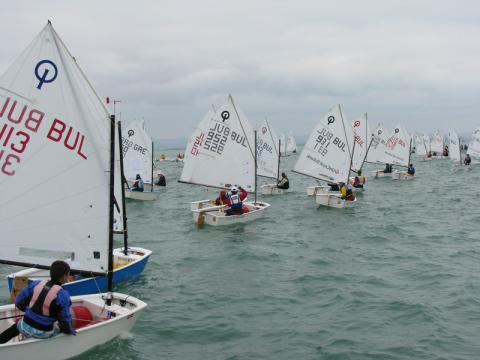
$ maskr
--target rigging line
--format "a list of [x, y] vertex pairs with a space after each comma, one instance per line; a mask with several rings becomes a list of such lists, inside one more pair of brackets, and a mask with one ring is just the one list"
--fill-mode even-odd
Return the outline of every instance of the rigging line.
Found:
[[[241, 120], [237, 109], [232, 96], [229, 93], [229, 97], [233, 106], [234, 109], [237, 116], [238, 121], [241, 128], [244, 134], [249, 147], [249, 148], [252, 158], [255, 158], [255, 156], [252, 150], [252, 146], [251, 146], [248, 138], [248, 134], [246, 133]], [[255, 145], [255, 150], [256, 148], [256, 143]]]

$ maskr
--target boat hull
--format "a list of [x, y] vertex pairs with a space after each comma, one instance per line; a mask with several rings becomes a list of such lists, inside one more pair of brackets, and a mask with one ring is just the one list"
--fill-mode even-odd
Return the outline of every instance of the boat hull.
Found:
[[[129, 247], [129, 253], [126, 257], [123, 253], [123, 248], [118, 248], [113, 251], [116, 267], [113, 272], [113, 284], [116, 285], [131, 278], [138, 276], [142, 273], [152, 252], [146, 249], [135, 247]], [[107, 290], [107, 276], [98, 276], [94, 277], [84, 278], [63, 284], [63, 288], [68, 291], [71, 296], [89, 294], [102, 292]], [[10, 292], [12, 291], [14, 278], [18, 276], [28, 277], [29, 282], [45, 278], [49, 276], [48, 270], [30, 268], [7, 276], [8, 287]], [[123, 262], [124, 266], [119, 267]]]
[[[103, 300], [106, 294], [95, 294], [72, 297], [72, 306], [84, 306], [89, 310], [94, 321], [89, 325], [78, 329], [76, 336], [62, 334], [49, 339], [27, 339], [19, 341], [18, 336], [5, 344], [0, 345], [0, 359], [45, 359], [54, 360], [67, 359], [81, 354], [97, 346], [105, 343], [122, 334], [127, 333], [134, 325], [140, 312], [148, 305], [138, 299], [121, 293], [113, 293], [113, 303], [109, 307]], [[0, 318], [17, 315], [13, 304], [0, 307]], [[0, 332], [15, 323], [15, 319], [0, 320]], [[108, 314], [116, 314], [113, 318]], [[125, 306], [120, 304], [125, 300]]]
[[125, 197], [126, 199], [142, 201], [154, 201], [159, 199], [160, 193], [155, 191], [146, 191], [142, 192], [138, 191], [133, 191], [126, 189], [125, 190]]
[[288, 192], [288, 189], [282, 189], [278, 188], [276, 184], [265, 184], [260, 187], [260, 193], [263, 195], [279, 195], [284, 194]]
[[323, 206], [335, 208], [349, 208], [354, 206], [357, 201], [357, 199], [350, 201], [341, 198], [339, 194], [317, 193], [315, 197], [315, 200], [318, 205]]
[[243, 205], [248, 207], [249, 211], [240, 215], [235, 215], [227, 216], [225, 212], [225, 206], [205, 206], [201, 208], [193, 209], [192, 210], [194, 222], [200, 225], [205, 224], [215, 226], [223, 226], [241, 223], [250, 222], [263, 217], [265, 210], [269, 208], [271, 204], [257, 201], [256, 203], [250, 202], [243, 202]]

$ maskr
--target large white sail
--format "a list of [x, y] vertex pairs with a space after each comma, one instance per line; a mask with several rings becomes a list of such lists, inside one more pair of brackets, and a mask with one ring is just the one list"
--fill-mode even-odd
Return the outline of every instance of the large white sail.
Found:
[[135, 180], [138, 173], [146, 184], [152, 184], [152, 150], [153, 152], [152, 140], [145, 130], [145, 125], [143, 120], [139, 121], [135, 121], [130, 124], [124, 129], [122, 129], [122, 144], [124, 160], [124, 173], [127, 181], [135, 181]]
[[367, 114], [365, 113], [360, 117], [356, 119], [352, 122], [352, 125], [354, 133], [355, 143], [355, 147], [353, 153], [352, 166], [352, 170], [356, 172], [361, 169], [366, 158], [368, 149], [372, 138], [368, 125]]
[[257, 130], [257, 175], [278, 179], [279, 141], [274, 129], [270, 125], [266, 118], [259, 126]]
[[374, 163], [379, 163], [383, 164], [388, 163], [389, 160], [385, 153], [386, 149], [386, 144], [389, 137], [388, 133], [382, 124], [378, 124], [374, 131], [372, 133], [372, 142], [369, 150], [367, 156], [367, 162]]
[[480, 128], [476, 128], [472, 134], [472, 138], [468, 146], [468, 148], [467, 153], [471, 156], [476, 158], [480, 158]]
[[327, 113], [313, 131], [305, 145], [294, 168], [294, 171], [309, 176], [325, 181], [340, 182], [346, 182], [349, 174], [351, 158], [349, 148], [347, 133], [351, 131], [353, 138], [353, 131], [344, 121], [339, 104]]
[[435, 153], [439, 156], [443, 155], [444, 145], [444, 141], [443, 136], [440, 131], [441, 130], [436, 130], [431, 140], [431, 151]]
[[179, 181], [184, 182], [222, 188], [232, 185], [240, 185], [248, 191], [254, 191], [255, 173], [254, 154], [254, 133], [248, 120], [239, 107], [234, 104], [233, 98], [230, 94], [224, 104], [215, 112], [210, 110], [202, 120], [191, 136], [186, 148], [183, 170]]
[[111, 122], [108, 111], [51, 25], [49, 23], [0, 78], [0, 222], [0, 239], [3, 239], [0, 261], [49, 266], [55, 259], [67, 259], [73, 269], [101, 272], [108, 271], [108, 238], [109, 218], [110, 136]]
[[386, 162], [395, 165], [403, 166], [408, 167], [409, 163], [410, 155], [410, 146], [411, 138], [408, 132], [401, 125], [397, 125], [392, 132], [385, 145]]
[[455, 130], [454, 129], [450, 129], [449, 134], [449, 157], [454, 161], [460, 163], [461, 161], [459, 138]]

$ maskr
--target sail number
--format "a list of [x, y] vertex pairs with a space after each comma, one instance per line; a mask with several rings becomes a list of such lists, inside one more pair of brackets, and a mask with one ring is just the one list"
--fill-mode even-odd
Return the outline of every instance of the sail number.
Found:
[[245, 147], [246, 147], [246, 137], [237, 133], [229, 129], [229, 127], [222, 124], [217, 123], [208, 130], [207, 137], [204, 143], [204, 149], [222, 155], [225, 146], [230, 136], [231, 140]]
[[326, 129], [327, 128], [322, 128], [318, 133], [317, 137], [315, 140], [314, 150], [316, 150], [320, 155], [324, 156], [328, 153], [328, 149], [331, 143], [332, 144], [339, 148], [341, 151], [345, 152], [345, 142], [342, 141], [331, 132]]

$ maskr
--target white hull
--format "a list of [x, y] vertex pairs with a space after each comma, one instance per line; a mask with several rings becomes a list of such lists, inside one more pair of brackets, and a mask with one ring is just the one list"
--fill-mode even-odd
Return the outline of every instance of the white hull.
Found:
[[[88, 308], [94, 319], [100, 322], [78, 329], [76, 336], [62, 334], [49, 339], [34, 339], [20, 340], [16, 337], [6, 344], [0, 345], [0, 359], [43, 359], [54, 360], [67, 359], [83, 353], [98, 345], [103, 344], [120, 335], [129, 331], [135, 323], [139, 314], [148, 304], [131, 296], [113, 292], [113, 305], [107, 306], [102, 298], [106, 294], [96, 294], [72, 297], [72, 305], [76, 306], [80, 305]], [[0, 306], [0, 318], [17, 315], [13, 305]], [[14, 319], [0, 320], [0, 332], [14, 323]], [[114, 318], [107, 319], [109, 313], [115, 314]], [[126, 301], [125, 306], [119, 305], [122, 300]]]
[[279, 189], [276, 184], [265, 184], [260, 187], [260, 193], [263, 195], [277, 195], [284, 194], [288, 192], [288, 189]]
[[[307, 192], [307, 196], [314, 196], [317, 194], [321, 193], [336, 194], [340, 194], [340, 191], [332, 191], [330, 190], [330, 186], [326, 185], [327, 186], [313, 186], [307, 187], [306, 192]], [[362, 188], [357, 188], [352, 186], [352, 192], [357, 193], [364, 192], [365, 190], [365, 186]]]
[[392, 176], [392, 179], [397, 180], [412, 180], [414, 177], [414, 175], [411, 175], [406, 172], [407, 171], [401, 171], [403, 172], [396, 171], [398, 172], [394, 172]]
[[[227, 216], [225, 212], [226, 206], [218, 206], [210, 205], [208, 200], [201, 202], [194, 202], [198, 204], [203, 204], [201, 208], [193, 209], [192, 210], [194, 222], [200, 225], [206, 224], [214, 226], [222, 226], [253, 221], [263, 216], [265, 211], [271, 205], [267, 203], [258, 201], [254, 204], [253, 202], [243, 202], [243, 205], [248, 207], [249, 211], [240, 215], [233, 215]], [[194, 206], [192, 202], [191, 207]]]
[[378, 178], [394, 178], [398, 175], [394, 175], [398, 172], [395, 170], [390, 173], [384, 173], [383, 170], [376, 170], [371, 173], [373, 177]]
[[346, 200], [341, 198], [340, 194], [317, 193], [315, 197], [315, 200], [318, 205], [336, 208], [346, 208], [353, 207], [357, 200], [349, 201]]
[[125, 198], [127, 199], [143, 201], [154, 201], [159, 199], [160, 194], [159, 192], [146, 190], [143, 192], [137, 191], [133, 191], [126, 189], [125, 190]]

